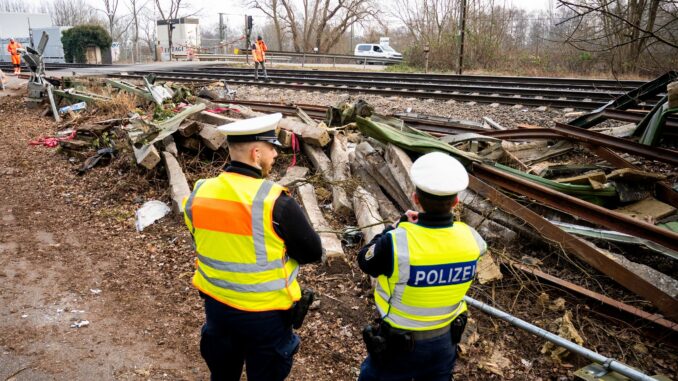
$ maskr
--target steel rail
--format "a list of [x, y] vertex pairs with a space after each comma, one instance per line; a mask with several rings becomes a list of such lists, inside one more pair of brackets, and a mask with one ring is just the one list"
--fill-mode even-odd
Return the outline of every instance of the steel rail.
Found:
[[[601, 105], [597, 102], [581, 100], [529, 98], [521, 97], [521, 98], [502, 96], [459, 94], [436, 92], [380, 89], [372, 88], [326, 86], [320, 84], [314, 85], [305, 85], [292, 83], [258, 82], [251, 80], [230, 80], [229, 84], [251, 85], [313, 91], [333, 91], [365, 93], [383, 95], [393, 95], [420, 98], [451, 99], [462, 101], [470, 101], [486, 103], [520, 104], [526, 106], [549, 106], [559, 108], [571, 107], [586, 110], [597, 109]], [[224, 78], [218, 75], [200, 74], [175, 74], [168, 72], [137, 71], [130, 74], [119, 73], [115, 74], [107, 74], [108, 77], [125, 78], [141, 78], [147, 74], [156, 74], [156, 79], [191, 82], [209, 82]]]
[[544, 272], [536, 268], [529, 267], [514, 261], [502, 265], [517, 269], [523, 272], [534, 276], [540, 279], [564, 288], [568, 290], [587, 297], [613, 308], [636, 317], [669, 329], [678, 333], [678, 324], [666, 319], [661, 315], [657, 314], [649, 313], [640, 309], [575, 284]]
[[511, 324], [530, 333], [534, 334], [570, 351], [578, 354], [590, 360], [602, 365], [607, 370], [614, 371], [635, 381], [656, 381], [656, 379], [645, 374], [615, 359], [609, 358], [550, 332], [482, 302], [476, 300], [465, 295], [464, 299], [469, 305], [478, 309], [487, 314], [506, 321]]
[[[417, 82], [389, 81], [378, 81], [374, 79], [360, 79], [344, 77], [340, 78], [332, 78], [321, 76], [311, 78], [300, 76], [277, 76], [272, 74], [268, 76], [272, 81], [292, 83], [315, 84], [328, 84], [337, 86], [377, 88], [382, 89], [399, 89], [465, 93], [470, 94], [476, 93], [481, 94], [512, 96], [527, 96], [547, 98], [583, 99], [603, 103], [608, 102], [626, 93], [623, 92], [593, 92], [589, 89], [585, 90], [556, 90], [544, 88], [503, 87], [483, 85], [463, 85]], [[235, 74], [219, 73], [206, 73], [222, 80], [230, 81], [234, 79], [252, 80], [252, 73]], [[179, 69], [173, 69], [170, 73], [178, 75], [196, 75], [201, 76], [206, 74], [194, 71]], [[168, 73], [165, 71], [156, 71], [153, 73]]]
[[635, 236], [651, 240], [674, 250], [678, 250], [678, 233], [632, 218], [628, 216], [562, 193], [528, 180], [516, 176], [488, 165], [473, 163], [473, 173], [480, 178], [502, 188], [533, 199], [547, 206], [579, 217], [594, 224]]
[[[580, 259], [614, 280], [624, 287], [649, 301], [662, 311], [669, 318], [678, 320], [678, 301], [655, 285], [596, 249], [584, 241], [562, 230], [538, 214], [502, 193], [497, 186], [531, 198], [555, 209], [563, 211], [601, 225], [641, 237], [651, 239], [672, 248], [678, 245], [678, 234], [657, 227], [628, 217], [553, 190], [483, 164], [473, 163], [472, 172], [469, 177], [469, 188], [487, 199], [502, 210], [523, 220], [546, 239], [560, 245], [566, 251], [575, 255]], [[659, 241], [652, 239], [659, 236]]]
[[590, 131], [580, 128], [561, 123], [556, 123], [556, 126], [550, 129], [554, 132], [570, 139], [576, 140], [580, 142], [590, 143], [596, 145], [601, 145], [610, 148], [645, 157], [654, 160], [665, 162], [678, 167], [678, 151], [656, 147], [652, 147], [633, 142], [628, 140]]
[[[375, 78], [388, 77], [400, 80], [406, 79], [427, 80], [438, 82], [444, 81], [459, 82], [500, 83], [533, 84], [541, 87], [556, 86], [584, 86], [588, 89], [597, 88], [603, 89], [607, 85], [610, 89], [619, 90], [627, 89], [631, 90], [641, 86], [646, 81], [624, 81], [600, 79], [586, 79], [539, 77], [503, 76], [469, 75], [419, 73], [396, 73], [369, 71], [351, 71], [292, 69], [269, 69], [268, 73], [281, 73], [301, 75], [301, 74], [331, 76], [335, 75], [344, 77], [357, 76]], [[205, 66], [195, 67], [195, 70], [226, 70], [237, 72], [251, 73], [253, 69], [227, 67], [220, 65]]]
[[[621, 96], [636, 87], [625, 87], [593, 84], [587, 85], [583, 84], [573, 85], [553, 83], [544, 80], [524, 81], [509, 81], [497, 80], [471, 81], [454, 77], [447, 78], [427, 77], [426, 75], [404, 76], [398, 73], [386, 73], [362, 72], [307, 71], [301, 70], [271, 70], [267, 71], [271, 78], [293, 77], [298, 78], [349, 78], [383, 82], [387, 81], [392, 82], [414, 81], [428, 83], [454, 85], [479, 86], [514, 87], [525, 88], [554, 89], [584, 91], [594, 91]], [[252, 69], [224, 68], [206, 68], [184, 68], [180, 70], [198, 72], [208, 72], [214, 74], [242, 74], [252, 78]]]

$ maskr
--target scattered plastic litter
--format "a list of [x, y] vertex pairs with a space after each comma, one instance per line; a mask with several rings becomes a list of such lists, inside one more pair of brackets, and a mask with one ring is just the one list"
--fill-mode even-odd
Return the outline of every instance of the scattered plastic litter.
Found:
[[86, 102], [80, 102], [71, 105], [62, 107], [58, 110], [61, 115], [70, 111], [77, 111], [86, 109], [87, 105]]
[[100, 289], [96, 288], [94, 289], [90, 289], [90, 292], [93, 294], [97, 295], [101, 293], [103, 291]]
[[141, 208], [136, 211], [136, 228], [139, 232], [156, 221], [168, 214], [171, 210], [169, 206], [162, 202], [157, 200], [152, 200], [143, 204]]
[[88, 326], [91, 323], [87, 320], [79, 320], [75, 322], [69, 327], [74, 328], [80, 328]]

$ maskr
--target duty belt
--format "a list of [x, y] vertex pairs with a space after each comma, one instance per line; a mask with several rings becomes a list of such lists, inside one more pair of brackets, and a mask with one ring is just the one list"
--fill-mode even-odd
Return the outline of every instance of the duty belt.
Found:
[[443, 327], [431, 330], [421, 331], [412, 331], [399, 329], [395, 328], [391, 328], [392, 332], [405, 333], [409, 334], [414, 340], [423, 340], [430, 339], [445, 335], [445, 334], [449, 334], [451, 327], [450, 323]]

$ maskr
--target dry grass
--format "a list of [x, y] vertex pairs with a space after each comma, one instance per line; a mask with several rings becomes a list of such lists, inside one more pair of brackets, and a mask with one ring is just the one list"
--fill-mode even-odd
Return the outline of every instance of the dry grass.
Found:
[[96, 102], [96, 108], [105, 113], [110, 113], [120, 117], [126, 116], [128, 112], [129, 112], [135, 109], [139, 103], [137, 98], [135, 95], [125, 92], [121, 91], [111, 95], [112, 101], [100, 102]]

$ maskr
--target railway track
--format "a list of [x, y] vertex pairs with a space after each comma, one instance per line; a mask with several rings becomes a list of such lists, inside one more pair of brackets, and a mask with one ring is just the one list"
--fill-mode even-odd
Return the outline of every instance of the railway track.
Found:
[[[383, 82], [390, 81], [414, 81], [427, 83], [448, 84], [471, 84], [487, 86], [526, 87], [548, 88], [553, 89], [608, 91], [624, 92], [629, 91], [645, 83], [644, 81], [562, 78], [532, 77], [469, 75], [431, 74], [417, 73], [400, 73], [353, 71], [302, 70], [296, 69], [269, 69], [268, 74], [275, 77], [316, 78], [333, 78], [344, 79], [348, 78]], [[252, 69], [226, 67], [222, 65], [212, 65], [200, 67], [182, 69], [201, 72], [227, 74], [243, 74], [252, 76]]]
[[[86, 68], [107, 67], [114, 66], [116, 65], [96, 64], [90, 64], [68, 63], [45, 63], [45, 70], [59, 70], [73, 68]], [[3, 71], [12, 70], [13, 68], [12, 64], [8, 62], [0, 62], [0, 67]], [[26, 65], [24, 61], [22, 61], [22, 72], [26, 72], [30, 74], [30, 71]]]
[[[311, 91], [333, 91], [374, 94], [385, 96], [393, 96], [440, 99], [467, 102], [494, 103], [529, 106], [546, 106], [558, 108], [574, 108], [582, 110], [593, 110], [623, 94], [626, 91], [603, 92], [590, 87], [587, 91], [566, 89], [560, 84], [561, 88], [549, 88], [550, 84], [544, 84], [542, 88], [531, 88], [527, 83], [534, 83], [533, 79], [518, 86], [501, 84], [483, 84], [479, 85], [434, 83], [412, 80], [401, 80], [379, 81], [375, 79], [345, 78], [325, 78], [322, 73], [316, 77], [308, 76], [305, 72], [300, 76], [278, 75], [276, 71], [271, 71], [271, 82], [257, 82], [253, 80], [251, 70], [232, 71], [228, 69], [223, 70], [181, 69], [177, 70], [135, 71], [108, 75], [111, 77], [139, 79], [147, 74], [153, 74], [160, 80], [192, 82], [209, 82], [223, 80], [230, 84], [251, 85]], [[639, 108], [650, 108], [653, 102], [649, 102]], [[371, 73], [361, 73], [364, 78]], [[348, 75], [353, 75], [353, 72], [344, 72]], [[329, 72], [336, 76], [336, 72]]]

